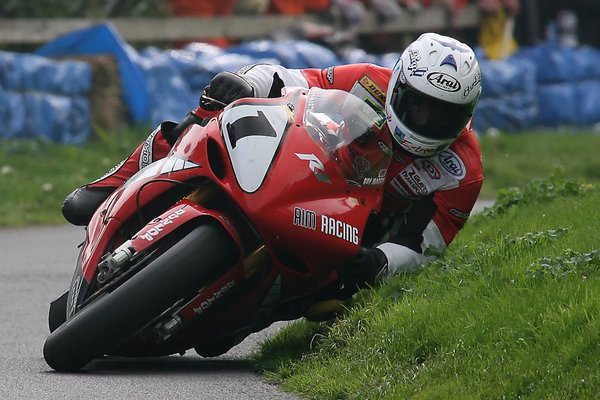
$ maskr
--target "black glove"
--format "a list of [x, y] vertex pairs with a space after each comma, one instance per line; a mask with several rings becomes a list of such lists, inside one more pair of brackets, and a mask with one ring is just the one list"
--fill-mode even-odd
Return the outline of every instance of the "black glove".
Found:
[[208, 111], [215, 111], [220, 110], [235, 100], [246, 97], [254, 97], [254, 89], [247, 81], [238, 75], [230, 72], [225, 71], [217, 74], [204, 89], [199, 102], [200, 107]]
[[342, 293], [350, 296], [362, 288], [372, 286], [379, 281], [387, 273], [388, 263], [387, 258], [381, 249], [376, 248], [368, 249], [362, 247], [353, 262], [349, 265], [342, 269], [341, 274], [342, 287], [341, 288]]

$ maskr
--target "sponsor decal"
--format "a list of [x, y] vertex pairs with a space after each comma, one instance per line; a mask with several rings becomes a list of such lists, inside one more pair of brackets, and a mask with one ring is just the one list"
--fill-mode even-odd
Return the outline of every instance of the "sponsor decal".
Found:
[[185, 209], [180, 209], [175, 211], [171, 214], [161, 220], [159, 218], [156, 222], [156, 224], [149, 229], [144, 234], [139, 236], [142, 239], [149, 241], [153, 241], [155, 236], [159, 235], [165, 226], [172, 224], [174, 219], [178, 218], [185, 213]]
[[378, 144], [379, 148], [387, 155], [391, 155], [392, 153], [392, 151], [386, 143], [380, 140], [379, 139]]
[[433, 72], [429, 74], [428, 73], [427, 78], [428, 82], [437, 88], [444, 91], [451, 92], [456, 92], [460, 90], [461, 86], [457, 79], [447, 74], [440, 72]]
[[309, 161], [309, 167], [313, 173], [314, 173], [318, 180], [327, 183], [332, 183], [328, 177], [324, 172], [324, 166], [322, 162], [313, 154], [307, 154], [295, 153], [296, 156], [302, 160]]
[[447, 149], [443, 151], [438, 155], [438, 159], [442, 167], [451, 175], [459, 179], [465, 178], [466, 173], [466, 169], [461, 159], [452, 151]]
[[[405, 135], [403, 131], [398, 127], [396, 126], [394, 130], [394, 135], [398, 141], [399, 140], [401, 143], [404, 139]], [[388, 120], [392, 119], [390, 118], [392, 117], [388, 117]]]
[[316, 213], [313, 211], [298, 207], [294, 207], [293, 225], [313, 230], [316, 230], [317, 222]]
[[326, 77], [328, 82], [332, 85], [334, 84], [334, 67], [332, 66], [333, 67], [328, 67], [326, 70]]
[[369, 177], [365, 177], [363, 180], [362, 184], [365, 185], [379, 185], [384, 183], [385, 181], [385, 177], [379, 177], [375, 178]]
[[77, 277], [72, 281], [70, 289], [71, 296], [69, 298], [71, 302], [69, 305], [69, 315], [73, 315], [76, 310], [78, 297], [83, 283], [83, 277], [79, 271]]
[[470, 214], [456, 209], [454, 208], [452, 208], [449, 210], [451, 214], [461, 219], [467, 220], [469, 218]]
[[143, 144], [142, 148], [140, 153], [138, 166], [140, 170], [153, 162], [153, 146], [154, 140], [156, 136], [160, 130], [160, 124], [148, 137]]
[[360, 176], [363, 176], [368, 173], [371, 169], [371, 165], [369, 161], [365, 156], [359, 155], [360, 156], [356, 156], [353, 160], [353, 166], [354, 172]]
[[353, 244], [358, 245], [359, 241], [359, 230], [351, 225], [346, 223], [324, 215], [321, 215], [321, 223], [320, 230], [325, 234], [339, 238], [349, 242]]
[[363, 101], [377, 113], [379, 117], [375, 122], [374, 120], [374, 125], [379, 129], [381, 129], [385, 123], [386, 117], [385, 111], [382, 109], [381, 105], [377, 104], [370, 98], [364, 98]]
[[400, 174], [402, 178], [417, 196], [426, 196], [429, 192], [428, 188], [423, 181], [417, 170], [412, 167], [408, 167], [403, 170]]
[[465, 98], [480, 84], [481, 80], [481, 73], [477, 74], [475, 74], [473, 82], [464, 89], [463, 94], [463, 99]]
[[379, 104], [383, 105], [385, 102], [386, 95], [385, 91], [380, 88], [368, 75], [363, 75], [359, 80], [360, 85], [367, 90], [367, 92], [373, 96]]
[[413, 76], [422, 77], [428, 71], [428, 67], [419, 67], [418, 63], [421, 59], [418, 51], [410, 50], [409, 53], [409, 64], [407, 68], [410, 72], [409, 76]]
[[211, 307], [217, 300], [225, 295], [229, 291], [234, 288], [236, 283], [233, 280], [226, 283], [209, 297], [198, 305], [198, 307], [193, 308], [194, 312], [201, 314]]
[[390, 182], [392, 187], [404, 197], [411, 197], [411, 195], [404, 187], [400, 182], [398, 176], [397, 176]]
[[428, 176], [432, 179], [437, 180], [441, 178], [441, 173], [439, 170], [431, 161], [427, 160], [422, 160], [421, 162], [421, 166], [422, 168]]

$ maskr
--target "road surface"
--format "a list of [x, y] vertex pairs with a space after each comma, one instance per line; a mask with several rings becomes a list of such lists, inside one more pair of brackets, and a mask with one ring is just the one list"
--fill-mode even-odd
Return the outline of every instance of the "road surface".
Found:
[[49, 302], [68, 287], [73, 271], [77, 254], [76, 244], [83, 240], [84, 229], [65, 225], [61, 226], [12, 229], [0, 229], [0, 317], [0, 400], [25, 399], [31, 400], [58, 399], [109, 399], [113, 400], [160, 399], [228, 400], [247, 399], [296, 399], [292, 395], [281, 392], [277, 387], [266, 382], [254, 373], [247, 359], [260, 341], [279, 328], [277, 324], [249, 338], [225, 355], [214, 359], [203, 359], [192, 351], [184, 356], [175, 356], [150, 360], [118, 362], [107, 360], [94, 363], [94, 370], [76, 374], [55, 373], [45, 362], [42, 353], [43, 342], [48, 334], [47, 317]]

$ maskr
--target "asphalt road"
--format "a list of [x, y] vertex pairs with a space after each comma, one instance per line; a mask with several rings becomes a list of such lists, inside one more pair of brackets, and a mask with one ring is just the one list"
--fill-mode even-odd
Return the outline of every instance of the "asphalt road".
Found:
[[247, 360], [260, 341], [278, 329], [278, 324], [252, 336], [225, 355], [214, 359], [204, 359], [189, 351], [187, 355], [144, 360], [103, 360], [92, 364], [93, 370], [75, 374], [57, 373], [47, 366], [42, 355], [43, 342], [48, 334], [47, 317], [49, 302], [68, 287], [77, 255], [76, 245], [83, 240], [84, 229], [66, 226], [0, 229], [0, 368], [0, 400], [23, 399], [115, 399], [135, 400], [140, 399], [200, 399], [204, 400], [255, 399], [296, 399], [292, 395], [283, 393], [254, 374]]

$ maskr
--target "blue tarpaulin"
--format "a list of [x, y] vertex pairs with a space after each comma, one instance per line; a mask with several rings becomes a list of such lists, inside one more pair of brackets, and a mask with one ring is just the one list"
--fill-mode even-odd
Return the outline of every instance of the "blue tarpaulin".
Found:
[[36, 50], [36, 54], [49, 57], [77, 55], [87, 55], [108, 54], [113, 55], [117, 62], [123, 87], [123, 94], [133, 121], [138, 122], [148, 122], [150, 113], [148, 105], [149, 100], [146, 75], [140, 65], [140, 57], [136, 50], [123, 41], [112, 25], [108, 24], [103, 24], [93, 27], [74, 31], [58, 38]]

